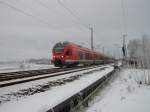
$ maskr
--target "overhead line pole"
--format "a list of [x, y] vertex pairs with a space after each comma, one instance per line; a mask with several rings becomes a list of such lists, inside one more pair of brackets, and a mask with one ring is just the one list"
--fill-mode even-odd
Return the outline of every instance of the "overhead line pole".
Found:
[[93, 37], [93, 28], [91, 27], [89, 28], [91, 32], [91, 50], [94, 50]]
[[125, 60], [127, 56], [126, 45], [126, 34], [123, 34], [123, 45], [125, 52]]
[[126, 46], [127, 48], [126, 44], [127, 30], [127, 22], [126, 13], [124, 0], [121, 0], [122, 16], [123, 18], [122, 17], [123, 22], [122, 20], [123, 24], [123, 36], [122, 34], [123, 38], [123, 45], [122, 49], [123, 53], [123, 61], [125, 65], [127, 61], [127, 50]]

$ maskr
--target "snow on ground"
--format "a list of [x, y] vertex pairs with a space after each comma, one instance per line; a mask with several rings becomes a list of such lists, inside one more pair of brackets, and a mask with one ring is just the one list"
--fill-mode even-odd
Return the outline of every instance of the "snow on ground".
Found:
[[140, 85], [138, 82], [141, 80], [146, 80], [142, 78], [145, 77], [144, 73], [149, 73], [146, 71], [135, 69], [124, 69], [116, 79], [100, 92], [99, 93], [90, 104], [89, 106], [86, 110], [86, 112], [150, 112], [150, 86], [144, 84]]
[[47, 91], [35, 94], [31, 96], [28, 96], [24, 98], [20, 99], [17, 101], [11, 100], [13, 101], [7, 102], [5, 103], [0, 105], [0, 112], [43, 112], [48, 110], [52, 107], [64, 100], [68, 98], [81, 90], [94, 82], [106, 74], [113, 70], [113, 68], [114, 67], [110, 66], [109, 67], [103, 70], [98, 72], [94, 72], [90, 74], [86, 75], [82, 77], [78, 80], [76, 80], [65, 85], [54, 87]]
[[29, 63], [31, 64], [27, 63], [22, 64], [18, 63], [14, 63], [16, 64], [6, 64], [0, 65], [0, 73], [13, 72], [19, 71], [32, 70], [45, 69], [54, 68], [54, 65], [50, 65], [49, 63], [49, 65], [43, 64], [33, 64]]

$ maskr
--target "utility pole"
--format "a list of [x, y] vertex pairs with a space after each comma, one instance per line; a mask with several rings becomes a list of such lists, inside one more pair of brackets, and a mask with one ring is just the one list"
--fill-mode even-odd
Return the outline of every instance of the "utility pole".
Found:
[[124, 53], [124, 57], [126, 60], [127, 55], [126, 46], [126, 34], [123, 34], [123, 41]]
[[93, 37], [93, 28], [91, 27], [89, 28], [91, 32], [91, 49], [94, 50]]
[[127, 60], [127, 56], [126, 43], [126, 36], [128, 35], [124, 34], [123, 35], [123, 48], [122, 46], [123, 56], [124, 63], [125, 65]]

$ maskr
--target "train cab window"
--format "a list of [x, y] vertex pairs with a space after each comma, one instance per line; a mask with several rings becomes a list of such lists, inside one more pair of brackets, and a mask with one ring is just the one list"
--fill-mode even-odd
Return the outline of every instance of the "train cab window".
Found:
[[56, 43], [53, 49], [53, 53], [63, 53], [65, 48], [65, 46], [66, 48], [68, 44], [69, 46], [69, 42], [64, 42], [62, 43], [58, 42], [60, 43]]
[[67, 50], [66, 53], [66, 55], [72, 55], [72, 51], [71, 50]]

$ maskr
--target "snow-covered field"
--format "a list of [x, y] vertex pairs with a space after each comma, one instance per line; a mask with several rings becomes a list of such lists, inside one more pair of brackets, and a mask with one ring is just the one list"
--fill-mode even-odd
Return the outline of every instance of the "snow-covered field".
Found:
[[[20, 100], [13, 100], [0, 104], [0, 112], [44, 112], [48, 110], [52, 107], [66, 99], [80, 91], [84, 88], [96, 81], [103, 76], [113, 70], [113, 67], [108, 65], [105, 69], [102, 70], [98, 69], [102, 67], [96, 68], [100, 71], [92, 72], [88, 74], [83, 75], [83, 76], [76, 80], [60, 86], [52, 87], [48, 90], [47, 91], [38, 93], [33, 95], [20, 98], [18, 99]], [[9, 92], [9, 87], [8, 90]], [[7, 91], [6, 89], [5, 92]]]
[[[148, 71], [144, 71], [139, 69], [124, 69], [117, 78], [101, 91], [100, 91], [94, 99], [89, 103], [89, 107], [85, 110], [82, 112], [150, 112], [150, 85], [147, 85], [143, 83], [147, 75]], [[142, 84], [139, 84], [139, 81], [142, 81]], [[144, 74], [145, 73], [147, 74]]]
[[11, 72], [21, 71], [28, 70], [32, 70], [45, 69], [54, 68], [54, 65], [50, 65], [49, 63], [49, 65], [43, 64], [33, 64], [29, 63], [31, 64], [27, 63], [22, 63], [24, 64], [17, 63], [13, 63], [15, 64], [4, 64], [2, 65], [1, 63], [0, 68], [0, 73]]

